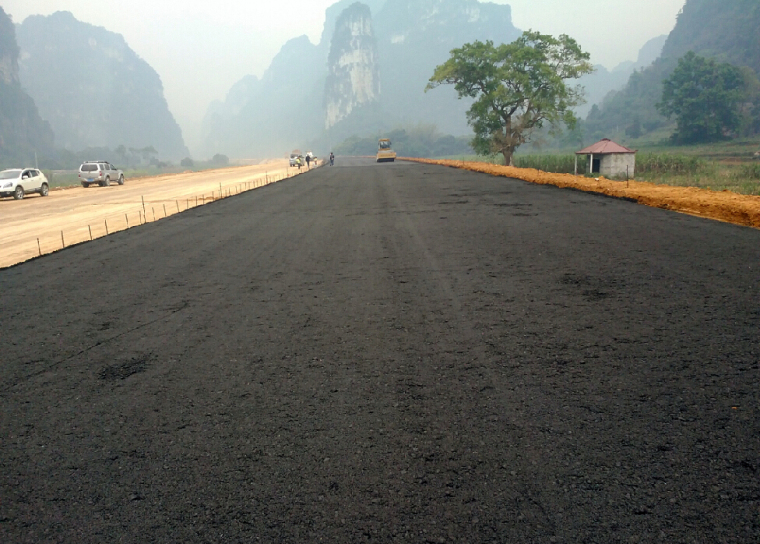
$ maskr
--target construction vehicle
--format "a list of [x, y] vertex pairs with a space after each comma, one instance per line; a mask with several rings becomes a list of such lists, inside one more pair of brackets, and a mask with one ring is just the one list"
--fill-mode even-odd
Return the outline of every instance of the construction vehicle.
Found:
[[394, 162], [396, 157], [396, 153], [392, 149], [391, 142], [388, 138], [379, 139], [378, 146], [378, 150], [376, 160], [378, 162]]

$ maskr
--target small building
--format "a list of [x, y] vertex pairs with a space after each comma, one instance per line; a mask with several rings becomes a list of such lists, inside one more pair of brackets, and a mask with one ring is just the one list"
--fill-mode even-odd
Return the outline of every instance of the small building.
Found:
[[580, 155], [588, 155], [588, 174], [599, 174], [609, 179], [629, 179], [635, 177], [635, 163], [636, 151], [626, 148], [606, 138], [576, 153], [575, 172], [577, 176], [578, 170], [578, 164], [577, 157]]

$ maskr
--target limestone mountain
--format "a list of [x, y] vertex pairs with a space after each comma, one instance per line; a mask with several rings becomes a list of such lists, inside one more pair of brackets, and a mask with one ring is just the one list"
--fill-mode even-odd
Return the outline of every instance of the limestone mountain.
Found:
[[213, 102], [203, 121], [203, 152], [210, 154], [219, 152], [238, 158], [282, 155], [305, 142], [304, 134], [312, 134], [319, 131], [323, 125], [322, 101], [311, 97], [321, 97], [325, 79], [323, 58], [318, 47], [314, 46], [305, 35], [286, 42], [260, 80], [249, 75], [233, 86], [224, 102]]
[[[283, 154], [296, 147], [302, 148], [314, 143], [324, 147], [341, 141], [352, 134], [369, 134], [403, 125], [434, 122], [443, 133], [469, 134], [465, 113], [469, 106], [468, 101], [458, 100], [454, 89], [442, 88], [426, 94], [425, 86], [435, 67], [447, 59], [451, 49], [477, 39], [508, 44], [521, 34], [512, 24], [510, 7], [471, 0], [366, 0], [361, 3], [342, 0], [327, 9], [325, 26], [320, 43], [314, 46], [305, 36], [292, 40], [285, 45], [256, 85], [236, 84], [225, 102], [212, 104], [204, 122], [204, 139], [207, 152], [218, 150], [235, 156]], [[245, 106], [239, 107], [244, 86], [247, 99]]]
[[19, 64], [21, 83], [35, 101], [43, 117], [49, 121], [55, 133], [57, 146], [74, 151], [90, 147], [116, 147], [120, 145], [138, 148], [153, 146], [162, 158], [178, 159], [187, 155], [180, 128], [169, 110], [158, 74], [130, 48], [121, 35], [78, 21], [70, 12], [58, 12], [48, 16], [30, 16], [16, 29], [21, 53]]
[[625, 142], [627, 133], [649, 133], [668, 126], [669, 122], [657, 111], [656, 106], [662, 96], [662, 81], [672, 73], [681, 57], [689, 51], [724, 62], [751, 68], [756, 74], [760, 75], [760, 3], [756, 0], [687, 0], [678, 18], [676, 26], [668, 37], [662, 49], [662, 55], [651, 65], [643, 70], [634, 72], [623, 89], [609, 95], [590, 112], [584, 124], [586, 140], [591, 141], [600, 137], [610, 137]]
[[595, 66], [595, 72], [580, 78], [579, 83], [586, 89], [586, 104], [575, 109], [579, 117], [586, 117], [594, 104], [601, 103], [610, 92], [618, 91], [625, 87], [634, 71], [644, 69], [650, 66], [661, 54], [667, 35], [662, 35], [650, 40], [641, 48], [636, 61], [627, 61], [620, 64], [610, 71], [601, 65]]
[[20, 83], [18, 62], [19, 52], [13, 21], [0, 6], [0, 165], [5, 166], [21, 166], [33, 164], [35, 153], [39, 156], [49, 155], [53, 149], [53, 133], [48, 123], [42, 120], [33, 99], [23, 90]]
[[329, 129], [350, 115], [355, 108], [365, 106], [380, 100], [380, 83], [377, 45], [374, 34], [370, 9], [367, 5], [355, 3], [342, 12], [336, 23], [334, 34], [328, 60], [328, 72], [324, 94], [325, 118], [325, 128]]
[[454, 87], [447, 86], [425, 93], [424, 89], [436, 66], [448, 60], [451, 50], [470, 42], [491, 40], [497, 43], [513, 42], [522, 32], [512, 25], [511, 6], [488, 3], [481, 3], [476, 0], [387, 0], [375, 19], [375, 27], [378, 38], [383, 105], [397, 123], [435, 123], [442, 132], [456, 135], [471, 134], [465, 115], [471, 103], [466, 100], [458, 100]]

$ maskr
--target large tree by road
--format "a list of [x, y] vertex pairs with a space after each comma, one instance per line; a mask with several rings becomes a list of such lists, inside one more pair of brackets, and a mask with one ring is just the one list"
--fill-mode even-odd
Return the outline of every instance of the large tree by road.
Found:
[[546, 126], [555, 134], [564, 125], [572, 128], [577, 120], [571, 109], [583, 102], [583, 89], [568, 82], [593, 71], [588, 54], [583, 52], [575, 40], [565, 35], [558, 38], [528, 30], [514, 42], [497, 46], [491, 41], [470, 43], [451, 51], [451, 58], [437, 67], [427, 86], [426, 91], [444, 84], [453, 84], [460, 98], [469, 97], [475, 100], [467, 115], [469, 124], [473, 127], [475, 134], [472, 144], [478, 154], [502, 153], [506, 164], [511, 164], [513, 154], [519, 146], [531, 140], [536, 131]]

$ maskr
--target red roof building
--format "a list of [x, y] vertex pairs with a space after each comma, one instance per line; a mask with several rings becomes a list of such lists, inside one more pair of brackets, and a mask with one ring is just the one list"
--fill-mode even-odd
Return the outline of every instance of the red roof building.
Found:
[[636, 151], [625, 147], [615, 142], [605, 138], [598, 142], [581, 150], [576, 153], [576, 176], [577, 174], [577, 156], [582, 155], [588, 155], [588, 174], [599, 174], [610, 179], [629, 179], [635, 177], [635, 157]]

